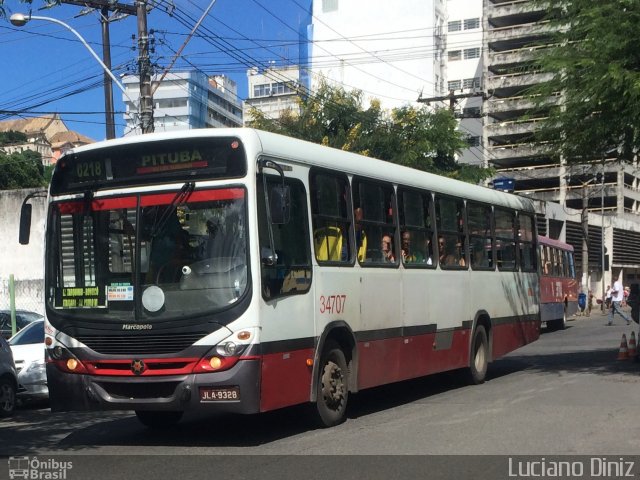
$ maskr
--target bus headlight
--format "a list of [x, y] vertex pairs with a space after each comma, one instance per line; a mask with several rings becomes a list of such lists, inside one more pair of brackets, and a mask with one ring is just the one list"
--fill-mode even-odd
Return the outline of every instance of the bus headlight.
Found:
[[229, 341], [224, 343], [217, 346], [216, 349], [217, 352], [222, 355], [231, 356], [238, 354], [239, 346], [231, 341]]

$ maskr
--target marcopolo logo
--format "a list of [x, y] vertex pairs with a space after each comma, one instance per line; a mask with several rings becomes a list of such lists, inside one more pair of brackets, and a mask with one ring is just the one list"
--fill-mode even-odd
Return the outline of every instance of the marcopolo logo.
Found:
[[22, 457], [9, 457], [8, 461], [9, 477], [11, 480], [21, 478], [25, 479], [42, 480], [63, 480], [67, 479], [67, 471], [72, 469], [72, 462], [68, 461], [59, 461], [51, 458], [44, 460], [39, 459], [36, 457], [30, 458], [26, 456]]

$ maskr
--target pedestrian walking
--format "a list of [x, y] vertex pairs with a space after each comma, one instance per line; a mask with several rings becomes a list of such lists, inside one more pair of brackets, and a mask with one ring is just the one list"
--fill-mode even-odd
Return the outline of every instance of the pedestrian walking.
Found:
[[592, 311], [594, 296], [592, 290], [589, 290], [587, 298], [587, 305], [586, 316], [590, 316]]
[[611, 306], [611, 301], [612, 289], [610, 285], [607, 285], [606, 290], [604, 302], [605, 308], [609, 309]]
[[617, 280], [614, 284], [612, 288], [611, 295], [611, 308], [609, 312], [608, 321], [608, 325], [612, 325], [614, 316], [617, 312], [626, 322], [628, 326], [630, 323], [630, 318], [622, 311], [621, 306], [622, 302], [624, 299], [624, 288], [621, 281]]

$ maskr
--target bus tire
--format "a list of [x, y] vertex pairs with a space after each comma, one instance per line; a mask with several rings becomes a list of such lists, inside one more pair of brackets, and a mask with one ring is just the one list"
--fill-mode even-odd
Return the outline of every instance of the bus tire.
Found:
[[316, 401], [313, 406], [314, 420], [322, 428], [331, 427], [341, 423], [345, 420], [349, 392], [348, 387], [348, 370], [345, 355], [337, 343], [330, 341], [325, 346], [321, 359], [316, 388]]
[[548, 322], [549, 324], [550, 330], [564, 330], [566, 327], [566, 311], [564, 311], [563, 316], [564, 317]]
[[147, 410], [140, 411], [136, 410], [135, 412], [138, 419], [143, 425], [153, 429], [159, 429], [168, 428], [178, 423], [183, 415], [183, 411], [145, 411]]
[[13, 414], [16, 404], [16, 388], [13, 382], [10, 378], [0, 378], [0, 417], [7, 417]]
[[469, 381], [473, 384], [481, 384], [485, 382], [488, 366], [489, 351], [488, 344], [488, 340], [485, 328], [483, 325], [478, 325], [474, 332], [471, 349], [470, 362], [468, 372]]

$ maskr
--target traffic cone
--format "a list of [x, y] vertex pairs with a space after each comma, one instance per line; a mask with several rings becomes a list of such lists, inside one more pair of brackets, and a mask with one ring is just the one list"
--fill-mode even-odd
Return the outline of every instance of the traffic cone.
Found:
[[627, 360], [629, 357], [628, 353], [628, 349], [626, 335], [627, 334], [623, 334], [622, 337], [618, 355], [617, 360]]
[[633, 360], [636, 356], [637, 355], [636, 344], [636, 340], [635, 333], [636, 332], [632, 331], [630, 337], [628, 347], [628, 354], [629, 358]]

